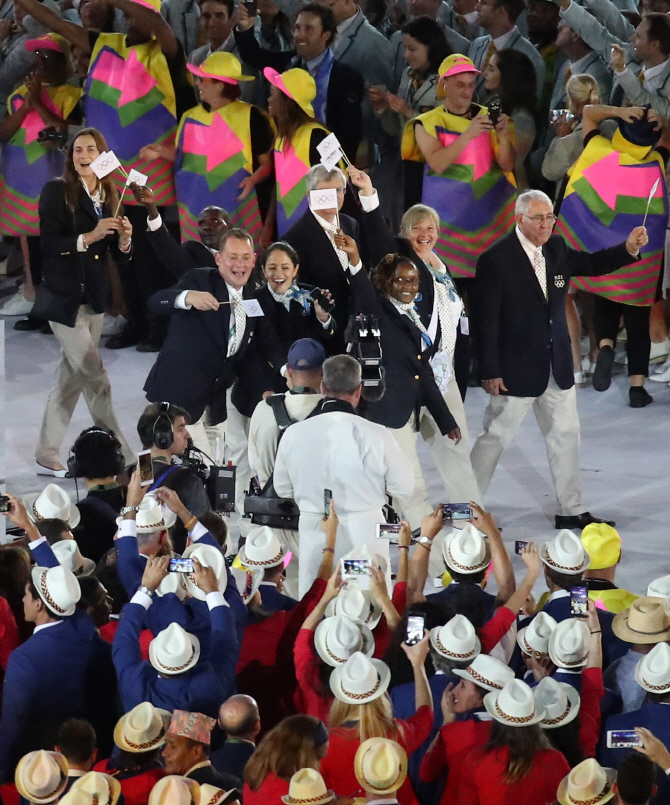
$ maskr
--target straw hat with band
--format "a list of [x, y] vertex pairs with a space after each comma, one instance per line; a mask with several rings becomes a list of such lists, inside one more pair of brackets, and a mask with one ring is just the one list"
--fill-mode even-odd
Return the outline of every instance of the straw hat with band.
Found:
[[550, 637], [557, 624], [556, 620], [541, 609], [530, 622], [528, 626], [521, 629], [517, 632], [517, 642], [523, 653], [537, 658], [548, 653], [548, 646]]
[[317, 93], [316, 83], [308, 71], [300, 68], [293, 68], [286, 71], [281, 74], [272, 67], [265, 67], [263, 71], [265, 78], [285, 95], [296, 103], [310, 117], [314, 118], [315, 114], [312, 103]]
[[[94, 771], [90, 771], [74, 782], [67, 796], [74, 792], [80, 792], [86, 795], [94, 805], [116, 805], [121, 793], [121, 784], [117, 779], [110, 775], [100, 772]], [[65, 797], [60, 801], [65, 803]]]
[[573, 721], [579, 712], [581, 700], [579, 694], [573, 686], [567, 683], [558, 682], [551, 677], [544, 677], [534, 689], [535, 700], [545, 709], [545, 715], [540, 724], [543, 729], [554, 729], [565, 725]]
[[33, 803], [39, 803], [43, 805], [54, 802], [60, 798], [68, 783], [68, 762], [62, 754], [54, 751], [39, 750], [28, 753], [19, 760], [15, 772], [15, 781], [16, 787], [21, 796]]
[[356, 651], [360, 651], [369, 658], [374, 654], [375, 643], [372, 631], [364, 624], [358, 624], [344, 616], [333, 616], [324, 619], [316, 628], [314, 636], [315, 648], [320, 658], [327, 664], [333, 667], [337, 667], [345, 663]]
[[59, 563], [71, 571], [75, 576], [80, 577], [90, 576], [95, 572], [96, 564], [93, 560], [87, 558], [82, 555], [75, 539], [60, 540], [52, 545], [52, 550]]
[[386, 738], [375, 737], [361, 743], [356, 753], [354, 764], [356, 778], [365, 791], [373, 793], [381, 797], [397, 791], [405, 781], [407, 774], [407, 754], [403, 747], [394, 741]]
[[595, 759], [588, 758], [573, 768], [568, 775], [560, 783], [557, 792], [557, 799], [560, 805], [602, 805], [615, 797], [614, 786], [616, 779], [616, 769], [601, 767]]
[[[188, 546], [182, 554], [183, 558], [196, 558], [202, 567], [211, 567], [217, 577], [218, 589], [221, 593], [225, 592], [228, 580], [227, 567], [224, 555], [219, 548], [211, 545], [195, 542]], [[195, 580], [195, 574], [184, 574], [184, 581], [188, 593], [195, 598], [202, 601], [206, 601], [207, 593], [199, 587]]]
[[285, 805], [324, 805], [335, 798], [334, 792], [327, 789], [324, 780], [319, 772], [309, 767], [298, 771], [292, 776], [289, 785], [289, 793], [281, 797], [282, 801]]
[[480, 572], [489, 566], [491, 559], [491, 549], [488, 542], [472, 524], [468, 523], [463, 529], [453, 530], [445, 537], [442, 548], [444, 561], [450, 570], [461, 574], [472, 574]]
[[625, 642], [641, 644], [651, 644], [660, 642], [670, 639], [670, 612], [665, 601], [661, 599], [644, 596], [634, 601], [630, 608], [619, 613], [613, 618], [612, 627], [615, 635]]
[[648, 654], [644, 655], [638, 662], [635, 669], [635, 680], [642, 688], [648, 692], [659, 695], [667, 694], [670, 690], [670, 647], [667, 643], [663, 642], [655, 645]]
[[373, 631], [381, 619], [383, 609], [369, 590], [360, 590], [355, 582], [348, 582], [347, 587], [341, 590], [337, 596], [330, 601], [326, 609], [326, 616], [342, 615], [357, 623], [366, 625]]
[[218, 51], [209, 55], [199, 66], [192, 64], [187, 64], [188, 70], [194, 75], [201, 78], [208, 78], [230, 84], [236, 85], [241, 81], [245, 82], [255, 80], [253, 76], [243, 75], [240, 61], [231, 53]]
[[240, 568], [233, 566], [230, 570], [244, 604], [247, 605], [258, 591], [264, 576], [264, 570], [260, 568], [249, 569], [245, 568]]
[[342, 665], [333, 670], [330, 677], [330, 687], [335, 697], [340, 701], [350, 704], [363, 704], [373, 701], [383, 695], [388, 688], [391, 680], [391, 673], [389, 667], [382, 661], [375, 659], [368, 659], [362, 652], [356, 652]]
[[471, 661], [481, 652], [481, 643], [471, 622], [461, 614], [457, 614], [442, 626], [434, 627], [430, 632], [430, 643], [433, 649], [441, 656], [449, 660], [462, 663]]
[[649, 584], [647, 591], [647, 596], [650, 597], [660, 598], [666, 601], [666, 602], [670, 607], [670, 574], [656, 579]]
[[194, 780], [185, 776], [175, 775], [168, 775], [159, 780], [152, 789], [148, 801], [148, 805], [199, 805], [200, 801], [200, 785]]
[[477, 69], [472, 61], [468, 57], [461, 54], [452, 54], [444, 59], [441, 63], [438, 70], [438, 74], [441, 79], [462, 73], [472, 73], [479, 74], [481, 71]]
[[485, 654], [479, 654], [466, 669], [453, 669], [454, 674], [486, 690], [491, 691], [501, 690], [507, 683], [514, 679], [514, 672], [511, 668], [495, 658]]
[[80, 523], [81, 517], [78, 507], [74, 505], [67, 491], [50, 482], [40, 493], [30, 493], [24, 496], [22, 501], [26, 509], [27, 514], [30, 520], [35, 523], [47, 519], [60, 519], [66, 522], [69, 528], [74, 528]]
[[200, 657], [200, 643], [197, 637], [187, 632], [176, 622], [172, 622], [169, 626], [158, 633], [150, 643], [149, 648], [149, 659], [153, 668], [163, 675], [172, 676], [185, 673], [195, 667]]
[[114, 742], [121, 750], [131, 753], [140, 753], [147, 752], [164, 745], [166, 730], [171, 718], [171, 713], [157, 708], [149, 702], [142, 702], [120, 718], [114, 729]]
[[586, 665], [590, 643], [590, 633], [588, 625], [584, 621], [573, 618], [559, 622], [550, 637], [548, 650], [551, 661], [558, 667], [570, 670], [576, 670]]
[[545, 716], [544, 708], [536, 700], [532, 690], [523, 680], [513, 679], [500, 691], [494, 691], [487, 694], [484, 698], [484, 706], [493, 719], [504, 725], [515, 727], [525, 727], [540, 723]]
[[81, 596], [81, 588], [74, 574], [64, 566], [60, 565], [49, 568], [36, 566], [31, 569], [31, 578], [34, 586], [40, 598], [50, 612], [62, 618], [73, 615]]
[[271, 529], [266, 526], [261, 526], [250, 531], [246, 538], [245, 544], [241, 547], [238, 553], [238, 558], [242, 566], [250, 569], [259, 568], [271, 568], [279, 566], [283, 562], [284, 554], [280, 542]]
[[200, 787], [200, 794], [199, 805], [226, 805], [236, 800], [241, 800], [241, 796], [238, 790], [234, 788], [226, 791], [209, 784], [202, 784]]
[[590, 567], [590, 558], [578, 537], [571, 531], [567, 529], [561, 529], [552, 541], [541, 543], [539, 551], [542, 562], [551, 569], [565, 575], [579, 575]]

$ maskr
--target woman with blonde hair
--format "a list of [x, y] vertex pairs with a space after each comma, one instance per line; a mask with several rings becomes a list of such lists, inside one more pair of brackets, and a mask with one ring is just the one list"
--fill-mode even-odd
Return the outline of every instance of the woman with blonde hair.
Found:
[[296, 715], [286, 718], [264, 736], [257, 748], [245, 766], [243, 797], [245, 805], [264, 805], [268, 803], [278, 803], [281, 797], [288, 794], [291, 777], [299, 770], [307, 768], [318, 770], [321, 761], [328, 751], [329, 743], [329, 734], [323, 722], [313, 716], [305, 715]]
[[[424, 665], [429, 649], [427, 631], [424, 638], [414, 645], [401, 644], [412, 665], [415, 687], [415, 715], [406, 720], [394, 719], [391, 701], [387, 691], [391, 676], [390, 670], [384, 662], [368, 658], [361, 652], [354, 653], [345, 664], [333, 670], [329, 682], [335, 697], [329, 716], [329, 749], [321, 764], [321, 772], [328, 788], [345, 793], [356, 791], [359, 787], [355, 774], [355, 757], [360, 744], [371, 738], [388, 738], [397, 742], [409, 756], [429, 737], [433, 722], [433, 703]], [[398, 799], [404, 805], [419, 805], [408, 777], [399, 790]]]

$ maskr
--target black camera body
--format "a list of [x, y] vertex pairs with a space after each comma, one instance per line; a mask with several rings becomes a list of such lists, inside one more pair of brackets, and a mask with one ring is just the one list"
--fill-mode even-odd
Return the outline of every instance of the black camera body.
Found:
[[379, 326], [375, 316], [366, 314], [358, 314], [350, 319], [345, 336], [347, 343], [347, 351], [361, 366], [362, 397], [370, 402], [375, 402], [381, 399], [385, 393], [384, 370], [382, 363], [383, 354], [382, 350]]
[[66, 132], [59, 130], [52, 126], [43, 129], [38, 132], [38, 143], [51, 144], [59, 148], [64, 148], [67, 142], [68, 136]]
[[227, 466], [207, 465], [202, 459], [207, 457], [190, 442], [182, 458], [181, 464], [195, 473], [204, 485], [212, 510], [225, 514], [229, 514], [235, 511], [235, 481], [236, 469], [233, 465]]

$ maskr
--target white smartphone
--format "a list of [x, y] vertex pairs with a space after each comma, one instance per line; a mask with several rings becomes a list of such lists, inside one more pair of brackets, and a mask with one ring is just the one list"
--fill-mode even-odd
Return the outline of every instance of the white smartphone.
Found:
[[609, 730], [607, 733], [607, 748], [630, 748], [642, 746], [642, 742], [640, 736], [633, 730]]
[[151, 456], [151, 450], [147, 449], [138, 453], [137, 456], [140, 473], [140, 482], [142, 487], [153, 485], [154, 479], [153, 468]]
[[351, 559], [341, 558], [341, 575], [344, 581], [352, 580], [356, 582], [360, 590], [370, 590], [371, 568], [371, 560], [367, 559]]

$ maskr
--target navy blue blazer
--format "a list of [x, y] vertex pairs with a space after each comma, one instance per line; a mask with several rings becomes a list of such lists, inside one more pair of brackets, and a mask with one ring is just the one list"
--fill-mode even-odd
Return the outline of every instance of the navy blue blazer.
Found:
[[255, 750], [255, 746], [247, 741], [240, 741], [229, 738], [221, 748], [211, 753], [210, 758], [212, 765], [219, 773], [231, 775], [240, 779], [244, 779], [244, 770], [247, 762]]
[[297, 605], [298, 601], [280, 592], [274, 584], [267, 584], [261, 583], [260, 591], [263, 608], [271, 612], [284, 611], [290, 611]]
[[[489, 620], [494, 616], [496, 609], [496, 596], [483, 590], [479, 585], [468, 585], [480, 591], [486, 613], [485, 622]], [[452, 583], [438, 592], [427, 595], [427, 600], [433, 603], [447, 601], [450, 597], [456, 593], [460, 585], [457, 583]]]
[[[670, 747], [670, 706], [666, 704], [654, 703], [646, 703], [638, 710], [612, 716], [606, 720], [605, 728], [602, 732], [601, 741], [598, 752], [598, 759], [601, 765], [617, 769], [623, 758], [633, 750], [623, 749], [610, 749], [606, 747], [607, 732], [611, 730], [631, 730], [637, 727], [643, 727], [649, 729], [666, 747]], [[658, 786], [658, 793], [649, 801], [654, 805], [667, 805], [670, 801], [670, 781], [665, 773], [658, 767], [656, 782]]]
[[142, 659], [139, 644], [139, 636], [144, 624], [146, 612], [141, 604], [129, 603], [123, 607], [113, 645], [113, 658], [117, 673], [124, 713], [143, 701], [149, 701], [157, 707], [172, 711], [176, 709], [199, 712], [215, 717], [222, 702], [235, 692], [235, 670], [239, 653], [239, 645], [230, 607], [220, 606], [210, 611], [211, 625], [211, 642], [208, 662], [201, 659], [191, 671], [173, 677], [161, 677], [149, 662]]

